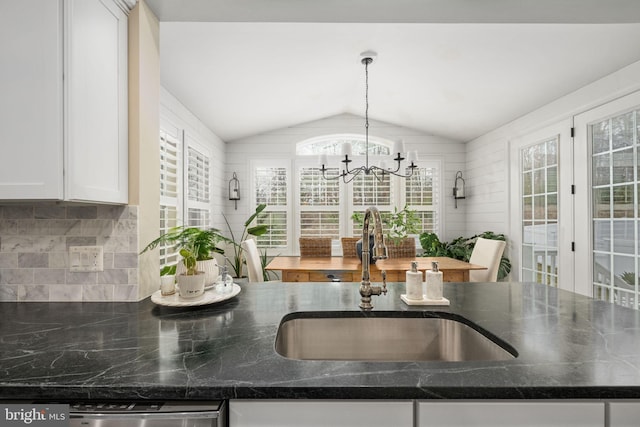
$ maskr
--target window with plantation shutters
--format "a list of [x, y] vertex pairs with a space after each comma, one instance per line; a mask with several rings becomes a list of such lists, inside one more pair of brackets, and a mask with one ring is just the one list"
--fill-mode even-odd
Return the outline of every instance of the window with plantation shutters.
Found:
[[[159, 210], [160, 216], [159, 235], [164, 234], [176, 226], [184, 226], [209, 227], [211, 223], [211, 155], [209, 150], [201, 144], [186, 130], [174, 124], [171, 118], [162, 117], [160, 127], [159, 149], [160, 153], [160, 203]], [[161, 246], [159, 250], [161, 266], [176, 264], [180, 258], [175, 246]]]
[[[410, 209], [415, 210], [422, 223], [422, 231], [439, 232], [439, 198], [441, 162], [437, 160], [419, 161], [419, 167], [411, 178], [406, 179], [388, 175], [379, 176], [360, 174], [347, 184], [339, 180], [327, 180], [323, 178], [317, 163], [317, 155], [326, 153], [329, 162], [327, 176], [336, 176], [344, 165], [340, 163], [342, 143], [349, 142], [352, 146], [352, 167], [363, 164], [366, 146], [363, 135], [328, 135], [300, 142], [296, 147], [296, 184], [294, 188], [295, 207], [289, 211], [295, 220], [289, 225], [295, 238], [289, 243], [292, 251], [296, 248], [297, 237], [331, 237], [334, 241], [334, 250], [340, 251], [339, 237], [359, 236], [362, 232], [362, 224], [352, 220], [352, 213], [357, 212], [362, 213], [370, 206], [376, 206], [381, 213], [392, 213], [395, 208], [402, 209], [406, 203]], [[369, 164], [378, 164], [383, 160], [388, 160], [393, 142], [370, 136], [369, 145]]]
[[187, 193], [186, 212], [186, 223], [190, 226], [201, 227], [205, 228], [210, 226], [211, 220], [210, 198], [211, 176], [210, 156], [203, 147], [198, 146], [194, 141], [190, 141], [187, 148], [186, 169], [187, 167], [186, 186]]
[[317, 167], [301, 167], [299, 173], [299, 193], [300, 215], [300, 237], [330, 237], [337, 240], [340, 236], [340, 189], [338, 180], [325, 180], [321, 174]]
[[258, 247], [282, 248], [288, 245], [289, 209], [288, 179], [290, 171], [289, 162], [275, 159], [266, 161], [254, 161], [252, 169], [253, 175], [253, 194], [256, 206], [260, 204], [266, 204], [266, 208], [256, 219], [256, 225], [267, 225], [269, 232], [257, 238]]
[[[181, 158], [182, 136], [182, 132], [167, 125], [167, 129], [161, 129], [160, 136], [160, 235], [179, 225], [181, 177], [181, 168], [180, 164]], [[175, 246], [165, 246], [159, 247], [160, 261], [161, 266], [174, 264], [178, 262], [178, 254]]]
[[415, 170], [413, 175], [409, 178], [405, 180], [405, 203], [411, 209], [415, 210], [418, 216], [421, 220], [423, 232], [437, 232], [437, 228], [438, 222], [436, 205], [435, 201], [438, 200], [439, 178], [439, 170], [434, 166], [430, 167], [421, 167]]

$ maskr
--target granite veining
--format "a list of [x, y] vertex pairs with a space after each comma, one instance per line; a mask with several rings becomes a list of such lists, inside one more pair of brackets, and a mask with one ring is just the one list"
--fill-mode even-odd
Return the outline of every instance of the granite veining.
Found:
[[[477, 284], [445, 283], [444, 294], [451, 302], [450, 307], [407, 306], [399, 300], [405, 284], [390, 284], [389, 294], [374, 298], [374, 311], [365, 314], [358, 309], [358, 283], [266, 283], [243, 285], [239, 296], [222, 304], [179, 309], [154, 305], [149, 299], [136, 303], [101, 302], [89, 303], [0, 303], [0, 399], [198, 399], [243, 398], [483, 399], [640, 398], [640, 312], [536, 284], [506, 283]], [[443, 362], [379, 362], [305, 361], [286, 359], [275, 352], [274, 343], [279, 323], [289, 313], [312, 311], [350, 311], [355, 315], [374, 316], [378, 313], [407, 311], [432, 316], [450, 312], [480, 326], [515, 348], [519, 357], [505, 361]]]

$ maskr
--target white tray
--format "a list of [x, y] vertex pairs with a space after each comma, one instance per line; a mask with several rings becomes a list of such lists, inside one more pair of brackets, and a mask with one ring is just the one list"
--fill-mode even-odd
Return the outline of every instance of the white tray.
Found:
[[425, 294], [423, 295], [423, 299], [419, 300], [415, 300], [407, 298], [405, 294], [401, 294], [401, 300], [408, 305], [423, 305], [446, 306], [450, 306], [450, 301], [446, 298], [438, 299], [440, 300], [427, 299]]
[[232, 298], [239, 294], [241, 290], [240, 286], [234, 283], [233, 285], [232, 292], [225, 294], [220, 294], [213, 289], [205, 291], [203, 295], [193, 298], [183, 298], [179, 296], [178, 291], [172, 295], [166, 296], [162, 296], [160, 289], [151, 295], [151, 301], [156, 304], [164, 306], [177, 307], [185, 307], [198, 306], [219, 303]]

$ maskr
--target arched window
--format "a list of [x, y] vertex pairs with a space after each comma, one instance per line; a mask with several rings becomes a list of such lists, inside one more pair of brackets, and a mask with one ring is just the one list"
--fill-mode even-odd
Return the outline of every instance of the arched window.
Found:
[[[354, 156], [362, 155], [366, 155], [366, 143], [364, 135], [356, 134], [337, 134], [333, 135], [327, 135], [311, 138], [300, 142], [296, 144], [296, 156], [325, 154], [330, 155], [340, 155], [343, 144], [348, 143], [352, 145], [352, 152]], [[385, 139], [369, 136], [369, 155], [391, 155], [392, 142]]]

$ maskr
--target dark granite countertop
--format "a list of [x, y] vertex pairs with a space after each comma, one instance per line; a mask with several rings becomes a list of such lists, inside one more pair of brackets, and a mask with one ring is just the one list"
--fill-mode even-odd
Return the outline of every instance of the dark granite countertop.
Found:
[[274, 351], [274, 341], [281, 318], [290, 312], [343, 310], [358, 312], [358, 283], [270, 283], [244, 285], [239, 296], [222, 304], [183, 309], [156, 306], [148, 299], [138, 303], [0, 303], [0, 399], [195, 399], [228, 398], [350, 398], [398, 399], [483, 398], [491, 399], [640, 398], [640, 313], [541, 285], [513, 283], [473, 284], [445, 284], [445, 296], [451, 300], [451, 306], [442, 308], [407, 306], [399, 299], [405, 284], [391, 284], [387, 296], [374, 297], [374, 314], [385, 311], [450, 312], [465, 317], [513, 346], [520, 355], [509, 361], [453, 362], [363, 362], [299, 361], [283, 358]]

